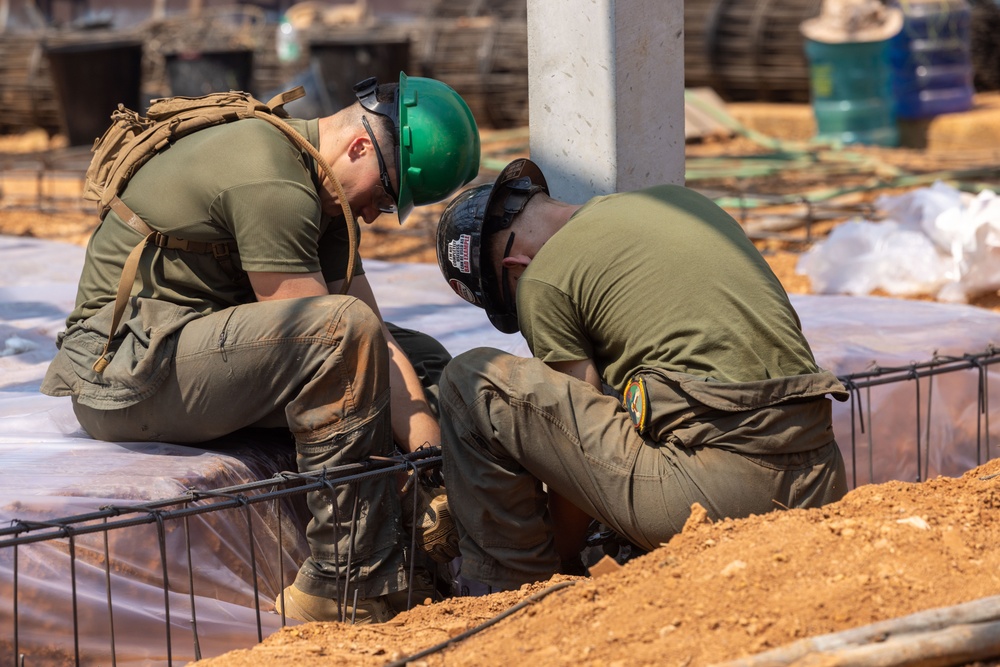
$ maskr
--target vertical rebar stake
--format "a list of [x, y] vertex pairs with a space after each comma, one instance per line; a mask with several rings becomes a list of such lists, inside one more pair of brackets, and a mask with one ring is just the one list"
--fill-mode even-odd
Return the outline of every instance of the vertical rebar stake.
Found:
[[77, 667], [81, 665], [79, 643], [79, 622], [77, 604], [77, 586], [75, 560], [75, 540], [71, 527], [64, 526], [68, 536], [70, 564], [71, 584], [71, 594], [73, 627], [75, 663]]
[[[103, 538], [105, 565], [106, 594], [108, 606], [109, 629], [111, 649], [111, 659], [112, 667], [116, 667], [116, 650], [112, 596], [109, 541], [107, 528], [103, 533]], [[107, 517], [104, 517], [104, 524], [107, 525]]]
[[984, 372], [984, 367], [977, 359], [970, 359], [977, 369], [977, 421], [976, 454], [976, 460], [977, 466], [982, 464], [982, 414], [987, 411], [984, 395], [984, 385], [985, 381]]
[[[201, 659], [200, 643], [199, 638], [196, 611], [196, 598], [194, 590], [195, 586], [193, 572], [193, 563], [190, 534], [189, 521], [189, 517], [185, 514], [184, 521], [184, 526], [185, 540], [188, 564], [189, 584], [189, 593], [191, 608], [191, 618], [193, 637], [193, 646], [195, 659], [196, 661]], [[188, 503], [184, 503], [184, 507], [188, 508]]]
[[250, 510], [250, 504], [245, 496], [241, 495], [237, 498], [243, 506], [247, 523], [248, 537], [250, 553], [251, 574], [253, 585], [254, 606], [255, 608], [258, 643], [263, 641], [262, 632], [262, 626], [260, 610], [260, 601], [258, 579], [254, 543], [254, 536], [252, 524], [252, 514]]
[[[931, 424], [932, 426], [933, 386], [934, 374], [932, 372], [928, 378], [927, 401], [927, 413], [926, 424], [924, 434], [925, 441], [924, 470], [924, 476], [925, 480], [929, 476], [930, 446]], [[931, 363], [930, 368], [933, 372], [936, 357], [935, 353], [935, 359]]]
[[18, 552], [19, 549], [17, 543], [13, 547], [13, 588], [12, 592], [13, 598], [13, 621], [14, 635], [13, 644], [15, 663], [15, 667], [17, 667], [17, 663], [19, 654], [19, 633], [18, 610]]
[[[347, 575], [345, 581], [345, 593], [349, 588], [351, 572], [351, 568], [354, 552], [354, 545], [356, 534], [355, 530], [356, 526], [359, 501], [359, 494], [357, 490], [357, 483], [350, 485], [354, 492], [354, 497], [352, 507], [351, 523], [348, 538], [348, 549], [346, 565]], [[356, 616], [357, 605], [356, 602], [358, 593], [358, 589], [356, 587], [354, 597], [355, 601], [352, 611], [352, 625]]]
[[165, 613], [165, 623], [167, 658], [167, 662], [168, 666], [172, 666], [172, 650], [170, 609], [169, 598], [169, 584], [165, 538], [165, 529], [162, 514], [159, 510], [151, 510], [157, 525], [157, 530], [163, 576], [164, 605]]
[[341, 597], [339, 579], [341, 578], [340, 574], [339, 541], [340, 532], [339, 519], [339, 513], [336, 501], [336, 493], [332, 484], [326, 476], [326, 469], [324, 466], [320, 480], [331, 494], [330, 505], [334, 520], [334, 529], [333, 542], [334, 558], [337, 568], [337, 574], [338, 582], [336, 586], [337, 594], [337, 615], [343, 623], [346, 619], [346, 609], [342, 603], [346, 601], [347, 591], [347, 581], [345, 580], [343, 596]]
[[[855, 409], [856, 403], [859, 399], [856, 398], [857, 394], [852, 381], [848, 379], [848, 388], [850, 399], [851, 425], [851, 449], [852, 471], [852, 487], [857, 489], [856, 443], [855, 416]], [[861, 411], [860, 406], [857, 405], [859, 416]]]
[[984, 411], [986, 414], [986, 460], [990, 461], [990, 377], [988, 364], [983, 363], [983, 399]]
[[910, 373], [915, 382], [916, 416], [915, 422], [916, 428], [916, 455], [917, 473], [916, 482], [921, 482], [923, 478], [922, 476], [921, 439], [922, 435], [921, 430], [921, 418], [920, 383], [919, 376], [916, 372], [915, 365], [912, 365]]
[[284, 560], [282, 528], [281, 498], [275, 498], [275, 509], [277, 520], [277, 536], [279, 580], [279, 594], [281, 597], [281, 609], [280, 613], [281, 619], [281, 626], [285, 628], [286, 622], [285, 609], [284, 590], [285, 586], [284, 581]]
[[873, 434], [874, 429], [872, 421], [871, 408], [872, 403], [870, 394], [871, 392], [871, 384], [866, 387], [866, 407], [868, 414], [868, 423], [869, 425], [867, 434], [868, 446], [868, 459], [869, 483], [874, 483], [874, 478], [873, 451], [874, 447]]
[[419, 471], [415, 464], [407, 460], [407, 465], [412, 467], [412, 472], [409, 481], [413, 483], [413, 503], [411, 529], [411, 545], [409, 557], [410, 561], [408, 582], [407, 609], [411, 609], [413, 605], [412, 595], [415, 579], [416, 549], [417, 533], [418, 527], [417, 523], [419, 503]]

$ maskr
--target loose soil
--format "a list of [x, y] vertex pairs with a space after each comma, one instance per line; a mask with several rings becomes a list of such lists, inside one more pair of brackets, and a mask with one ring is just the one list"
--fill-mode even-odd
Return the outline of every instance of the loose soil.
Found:
[[[817, 510], [791, 510], [710, 524], [696, 511], [683, 532], [654, 552], [632, 560], [617, 572], [586, 578], [565, 577], [482, 598], [455, 598], [418, 607], [383, 625], [362, 627], [316, 623], [286, 627], [255, 647], [198, 662], [198, 667], [365, 666], [383, 665], [457, 637], [554, 584], [570, 583], [475, 635], [411, 663], [428, 667], [524, 664], [556, 665], [708, 665], [758, 653], [805, 638], [1000, 594], [1000, 460], [994, 460], [960, 478], [938, 478], [916, 484], [897, 482], [860, 487], [839, 502]], [[403, 228], [387, 218], [363, 229], [362, 256], [390, 261], [434, 262], [433, 229], [443, 205], [419, 208]], [[0, 233], [45, 238], [84, 245], [95, 225], [93, 216], [79, 210], [41, 211], [0, 209]], [[809, 241], [775, 237], [756, 242], [789, 293], [809, 293], [809, 280], [795, 272], [795, 263]], [[694, 155], [731, 155], [755, 149], [737, 141], [688, 146]], [[973, 304], [1000, 311], [1000, 296], [988, 293]], [[785, 173], [771, 179], [774, 188], [800, 186]], [[812, 238], [821, 238], [839, 219], [816, 225]], [[519, 155], [508, 146], [502, 152], [505, 160]], [[860, 201], [872, 201], [877, 192], [862, 193]], [[0, 153], [18, 151], [0, 141]], [[924, 155], [894, 156], [899, 159], [925, 159]]]
[[484, 622], [544, 588], [568, 580], [572, 583], [483, 631], [411, 664], [455, 667], [516, 664], [561, 665], [709, 665], [758, 653], [806, 638], [1000, 594], [1000, 469], [1000, 460], [994, 460], [960, 478], [938, 478], [917, 484], [896, 482], [860, 487], [837, 503], [815, 510], [792, 510], [711, 523], [694, 513], [682, 533], [655, 551], [631, 561], [616, 572], [592, 578], [562, 578], [480, 598], [456, 598], [416, 608], [383, 625], [362, 627], [320, 622], [285, 628], [250, 650], [240, 650], [196, 663], [199, 667], [380, 666], [444, 642]]

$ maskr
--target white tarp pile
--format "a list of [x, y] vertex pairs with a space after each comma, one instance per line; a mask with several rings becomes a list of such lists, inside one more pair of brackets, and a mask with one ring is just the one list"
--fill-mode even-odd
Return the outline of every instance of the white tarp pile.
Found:
[[938, 181], [930, 187], [917, 189], [898, 196], [881, 196], [874, 203], [885, 219], [879, 222], [857, 219], [837, 226], [826, 239], [815, 244], [799, 261], [797, 271], [809, 278], [816, 293], [865, 295], [877, 290], [898, 296], [932, 295], [942, 302], [964, 303], [976, 296], [1000, 289], [1000, 199], [992, 190], [984, 190], [974, 197]]

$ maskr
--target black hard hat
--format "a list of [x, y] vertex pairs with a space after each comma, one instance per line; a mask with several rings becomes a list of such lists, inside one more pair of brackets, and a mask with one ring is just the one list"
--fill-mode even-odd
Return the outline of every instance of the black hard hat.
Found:
[[481, 270], [489, 261], [485, 254], [486, 240], [493, 234], [509, 227], [533, 195], [542, 192], [548, 194], [547, 184], [541, 170], [530, 160], [522, 158], [513, 161], [506, 166], [492, 185], [484, 185], [468, 189], [454, 198], [443, 212], [437, 228], [436, 243], [438, 263], [444, 277], [454, 291], [466, 301], [485, 309], [492, 324], [503, 333], [513, 333], [519, 330], [514, 299], [505, 300], [492, 269]]

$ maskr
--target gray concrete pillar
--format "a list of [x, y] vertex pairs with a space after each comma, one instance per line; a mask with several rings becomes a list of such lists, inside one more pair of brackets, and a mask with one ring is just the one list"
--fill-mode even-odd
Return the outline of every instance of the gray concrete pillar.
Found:
[[528, 0], [528, 48], [530, 157], [541, 166], [555, 198], [578, 204], [596, 195], [635, 189], [658, 183], [684, 183], [684, 119], [683, 0]]

